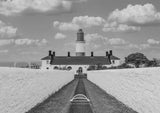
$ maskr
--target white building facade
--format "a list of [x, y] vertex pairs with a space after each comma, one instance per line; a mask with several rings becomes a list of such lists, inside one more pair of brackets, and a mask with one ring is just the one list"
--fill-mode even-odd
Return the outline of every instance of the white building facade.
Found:
[[42, 64], [41, 69], [45, 69], [52, 70], [57, 69], [68, 70], [72, 70], [76, 71], [79, 67], [82, 67], [84, 73], [85, 72], [86, 72], [89, 66], [94, 65], [102, 65], [108, 67], [116, 66], [120, 65], [120, 59], [117, 57], [113, 56], [112, 51], [111, 49], [108, 53], [107, 51], [105, 56], [94, 56], [92, 51], [90, 56], [86, 56], [85, 51], [85, 46], [84, 33], [82, 29], [80, 29], [77, 33], [76, 48], [76, 52], [75, 50], [76, 55], [74, 56], [70, 56], [70, 52], [69, 51], [67, 56], [56, 56], [55, 53], [50, 50], [48, 56], [45, 57], [40, 60], [42, 60]]

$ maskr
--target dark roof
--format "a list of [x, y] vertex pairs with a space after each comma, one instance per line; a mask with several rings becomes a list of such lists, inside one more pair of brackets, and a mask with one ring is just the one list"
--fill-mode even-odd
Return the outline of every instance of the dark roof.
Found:
[[41, 59], [42, 60], [50, 60], [51, 58], [51, 56], [47, 56]]
[[57, 57], [58, 56], [54, 57], [53, 61], [50, 63], [53, 65], [89, 65], [100, 64], [104, 65], [106, 64], [110, 64], [108, 57], [100, 56], [91, 57], [89, 56], [79, 56], [65, 57], [61, 56]]
[[[119, 60], [121, 59], [117, 57], [112, 55], [111, 58], [111, 60]], [[51, 56], [47, 56], [41, 59], [42, 60], [50, 60], [51, 58]], [[63, 57], [69, 58], [66, 56], [56, 56], [57, 58], [61, 57], [65, 58]], [[96, 57], [106, 57], [104, 56], [93, 56]], [[70, 56], [73, 57], [78, 57], [76, 56]], [[84, 56], [87, 57], [91, 57], [89, 56]]]
[[117, 57], [112, 55], [111, 58], [111, 60], [119, 60], [121, 59]]

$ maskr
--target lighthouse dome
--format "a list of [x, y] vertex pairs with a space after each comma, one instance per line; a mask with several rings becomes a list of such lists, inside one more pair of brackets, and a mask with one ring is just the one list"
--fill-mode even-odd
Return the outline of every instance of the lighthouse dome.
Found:
[[77, 41], [84, 41], [84, 33], [82, 29], [79, 29], [77, 33]]

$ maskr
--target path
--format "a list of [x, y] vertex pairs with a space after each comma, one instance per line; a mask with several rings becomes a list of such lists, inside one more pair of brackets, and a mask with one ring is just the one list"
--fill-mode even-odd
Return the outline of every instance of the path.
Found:
[[[93, 83], [88, 80], [83, 78], [79, 79], [76, 79], [71, 82], [56, 93], [52, 95], [42, 103], [33, 108], [29, 111], [26, 113], [138, 113], [125, 105], [112, 96], [108, 94], [100, 88]], [[83, 94], [90, 99], [90, 102], [88, 103], [71, 103], [70, 100], [75, 94]]]

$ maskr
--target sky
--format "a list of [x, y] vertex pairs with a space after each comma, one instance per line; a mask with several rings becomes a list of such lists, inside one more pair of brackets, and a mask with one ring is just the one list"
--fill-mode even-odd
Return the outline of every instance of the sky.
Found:
[[67, 52], [70, 51], [71, 55], [75, 55], [75, 50], [76, 34], [78, 29], [82, 28], [85, 33], [86, 47], [86, 52], [89, 56], [91, 51], [94, 51], [94, 55], [100, 56], [105, 54], [105, 52], [109, 50], [113, 50], [113, 55], [114, 55], [122, 59], [132, 53], [139, 52], [143, 53], [150, 59], [156, 58], [160, 58], [160, 0], [1, 0], [0, 3], [0, 61], [40, 61], [40, 59], [48, 55], [48, 50], [56, 51], [56, 56], [63, 56], [67, 55]]

